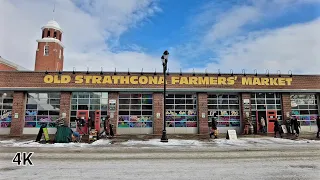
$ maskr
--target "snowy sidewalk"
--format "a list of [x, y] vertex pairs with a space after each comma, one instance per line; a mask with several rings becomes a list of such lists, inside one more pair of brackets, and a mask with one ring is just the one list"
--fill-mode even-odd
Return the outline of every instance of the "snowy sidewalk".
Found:
[[303, 139], [295, 140], [286, 139], [269, 137], [262, 137], [260, 138], [240, 138], [236, 140], [218, 139], [211, 139], [206, 141], [194, 140], [173, 139], [169, 139], [169, 143], [164, 143], [160, 142], [160, 139], [148, 139], [143, 141], [141, 140], [130, 140], [122, 141], [118, 142], [117, 140], [102, 139], [94, 142], [90, 144], [84, 143], [64, 143], [46, 144], [42, 144], [35, 142], [32, 140], [18, 140], [14, 139], [4, 140], [0, 140], [0, 147], [21, 147], [54, 148], [52, 147], [62, 148], [66, 147], [67, 148], [83, 148], [106, 147], [161, 147], [165, 148], [176, 147], [190, 147], [188, 148], [197, 147], [242, 147], [246, 148], [259, 147], [267, 147], [292, 146], [320, 146], [320, 141]]

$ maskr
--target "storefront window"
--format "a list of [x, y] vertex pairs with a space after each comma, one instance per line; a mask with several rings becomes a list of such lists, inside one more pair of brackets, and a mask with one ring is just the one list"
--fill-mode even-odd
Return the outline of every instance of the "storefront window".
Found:
[[95, 113], [96, 111], [100, 111], [101, 118], [105, 117], [107, 116], [108, 108], [108, 92], [74, 92], [72, 93], [71, 106], [71, 114], [70, 127], [73, 128], [76, 126], [75, 121], [77, 117], [79, 111], [84, 111], [88, 112], [88, 117], [92, 118], [90, 119], [95, 119]]
[[307, 126], [316, 125], [316, 119], [318, 115], [318, 107], [317, 98], [315, 94], [291, 94], [291, 103], [292, 115], [296, 117], [300, 122], [302, 127], [303, 126]]
[[55, 127], [55, 121], [59, 118], [60, 110], [60, 93], [56, 93], [55, 92], [51, 93], [28, 93], [27, 96], [26, 110], [25, 117], [25, 127], [41, 127], [41, 125], [46, 124], [48, 128], [49, 127]]
[[194, 94], [169, 94], [167, 95], [166, 104], [166, 121], [167, 127], [176, 127], [174, 128], [183, 127], [197, 127], [197, 96]]
[[118, 127], [121, 128], [152, 128], [153, 126], [153, 101], [152, 94], [132, 94], [125, 93], [127, 94], [119, 94], [119, 114]]
[[4, 128], [11, 127], [12, 115], [13, 96], [13, 92], [0, 92], [0, 111], [0, 128]]
[[257, 133], [260, 129], [259, 125], [260, 123], [259, 122], [262, 117], [266, 120], [268, 119], [267, 116], [268, 113], [272, 113], [276, 112], [277, 116], [279, 120], [280, 124], [282, 124], [282, 113], [281, 98], [281, 94], [279, 93], [252, 93], [251, 96], [251, 123], [253, 124], [254, 128], [254, 132]]
[[217, 121], [217, 126], [220, 127], [240, 127], [240, 112], [239, 97], [238, 95], [226, 94], [209, 94], [208, 97], [208, 122], [210, 128], [212, 120], [212, 119], [216, 113]]

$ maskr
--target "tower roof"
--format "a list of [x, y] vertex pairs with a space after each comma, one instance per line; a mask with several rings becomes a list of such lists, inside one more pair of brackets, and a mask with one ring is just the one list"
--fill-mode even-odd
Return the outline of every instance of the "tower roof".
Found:
[[62, 30], [59, 24], [54, 20], [50, 20], [46, 25], [42, 27], [43, 28], [41, 29], [50, 28], [61, 31], [62, 33]]

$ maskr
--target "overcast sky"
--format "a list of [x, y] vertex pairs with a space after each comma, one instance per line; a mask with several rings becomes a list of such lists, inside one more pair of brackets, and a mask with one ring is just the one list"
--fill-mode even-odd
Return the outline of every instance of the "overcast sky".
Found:
[[[54, 17], [64, 31], [63, 40], [65, 47], [65, 70], [72, 70], [74, 66], [78, 70], [88, 69], [99, 71], [102, 66], [105, 71], [115, 69], [125, 71], [141, 71], [142, 67], [146, 71], [161, 71], [162, 67], [160, 58], [164, 50], [168, 49], [170, 53], [169, 66], [169, 71], [193, 71], [204, 72], [206, 68], [208, 72], [215, 72], [219, 69], [223, 72], [229, 73], [231, 68], [234, 72], [241, 72], [243, 68], [248, 73], [253, 73], [255, 68], [260, 73], [265, 73], [266, 69], [275, 74], [279, 69], [283, 74], [291, 70], [295, 73], [317, 73], [320, 66], [320, 0], [197, 0], [65, 0], [0, 0], [0, 56], [33, 71], [37, 44], [36, 40], [41, 38], [41, 27]], [[55, 13], [52, 12], [55, 3]]]

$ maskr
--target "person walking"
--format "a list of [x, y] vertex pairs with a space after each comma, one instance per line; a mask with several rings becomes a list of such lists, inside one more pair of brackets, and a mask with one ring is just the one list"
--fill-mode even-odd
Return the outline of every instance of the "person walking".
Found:
[[291, 134], [292, 130], [291, 129], [291, 118], [288, 118], [286, 121], [285, 126], [286, 124], [287, 134]]
[[217, 136], [217, 120], [216, 122], [215, 117], [213, 117], [212, 119], [211, 128], [210, 137], [211, 139], [213, 135], [216, 140]]
[[295, 119], [294, 121], [294, 117], [291, 116], [291, 118], [290, 122], [291, 128], [290, 127], [291, 131], [291, 133], [293, 136], [295, 132], [294, 123]]
[[300, 123], [296, 117], [294, 117], [293, 124], [296, 135], [296, 137], [298, 137], [300, 132], [300, 127], [301, 129], [300, 124]]
[[266, 125], [264, 117], [261, 117], [260, 123], [261, 127], [261, 131], [262, 133], [266, 133]]
[[320, 138], [319, 134], [320, 136], [320, 116], [318, 116], [316, 120], [317, 127], [318, 129], [317, 134], [317, 138]]
[[282, 137], [281, 129], [279, 128], [281, 128], [279, 122], [278, 117], [274, 122], [274, 136], [276, 139], [277, 135], [277, 131], [282, 139]]

